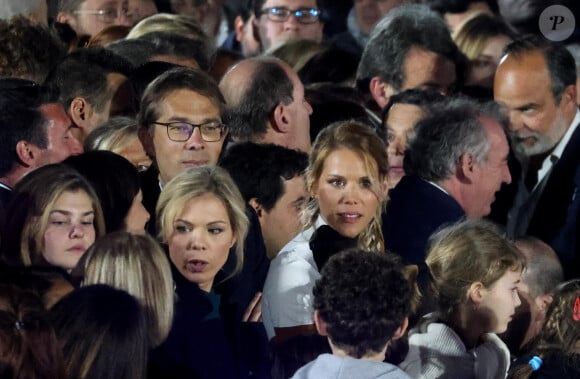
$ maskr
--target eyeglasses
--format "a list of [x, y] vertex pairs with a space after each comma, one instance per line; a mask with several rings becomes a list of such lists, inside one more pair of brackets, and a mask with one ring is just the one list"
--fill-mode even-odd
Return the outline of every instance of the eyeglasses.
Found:
[[81, 14], [96, 15], [100, 17], [104, 23], [113, 23], [119, 19], [123, 16], [127, 18], [132, 17], [129, 11], [128, 6], [124, 6], [120, 9], [115, 8], [111, 8], [95, 10], [77, 10], [73, 11], [73, 14], [79, 15]]
[[215, 142], [221, 139], [226, 129], [226, 126], [218, 121], [210, 121], [200, 124], [192, 124], [187, 122], [178, 122], [172, 122], [168, 123], [154, 122], [152, 124], [167, 126], [167, 134], [169, 139], [176, 142], [184, 142], [190, 139], [196, 127], [200, 129], [202, 139], [206, 142]]
[[321, 11], [317, 9], [311, 8], [301, 8], [293, 10], [283, 7], [269, 7], [261, 10], [260, 16], [266, 14], [269, 21], [275, 22], [285, 22], [289, 19], [290, 15], [294, 15], [300, 24], [311, 24], [317, 22], [320, 18]]

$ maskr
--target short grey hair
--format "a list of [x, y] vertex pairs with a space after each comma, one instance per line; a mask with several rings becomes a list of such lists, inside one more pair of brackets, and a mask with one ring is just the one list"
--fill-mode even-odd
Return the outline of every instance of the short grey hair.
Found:
[[418, 122], [415, 128], [415, 134], [408, 144], [404, 159], [404, 170], [409, 175], [416, 175], [427, 181], [437, 182], [451, 177], [462, 155], [466, 153], [472, 154], [476, 163], [483, 163], [487, 161], [490, 148], [490, 143], [480, 118], [487, 117], [494, 119], [506, 130], [509, 122], [502, 108], [495, 102], [480, 103], [464, 98], [449, 98], [444, 101], [433, 104], [432, 113]]
[[405, 80], [404, 63], [407, 52], [414, 46], [443, 56], [456, 64], [460, 54], [458, 49], [452, 39], [448, 28], [440, 15], [433, 11], [427, 5], [411, 4], [404, 4], [389, 12], [375, 27], [363, 52], [356, 75], [356, 87], [364, 93], [369, 91], [368, 86], [371, 79], [376, 76], [380, 77], [383, 82], [391, 84], [395, 89], [400, 90]]

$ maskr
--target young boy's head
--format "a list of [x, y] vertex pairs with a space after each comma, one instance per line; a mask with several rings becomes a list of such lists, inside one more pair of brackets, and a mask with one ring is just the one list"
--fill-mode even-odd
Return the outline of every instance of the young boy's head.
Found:
[[337, 349], [354, 358], [383, 355], [389, 341], [403, 332], [406, 327], [406, 318], [410, 309], [410, 287], [402, 272], [402, 267], [397, 256], [393, 254], [373, 253], [358, 249], [353, 249], [334, 255], [326, 264], [321, 273], [321, 278], [317, 281], [313, 290], [316, 327], [320, 334], [328, 336], [333, 352], [337, 353]]

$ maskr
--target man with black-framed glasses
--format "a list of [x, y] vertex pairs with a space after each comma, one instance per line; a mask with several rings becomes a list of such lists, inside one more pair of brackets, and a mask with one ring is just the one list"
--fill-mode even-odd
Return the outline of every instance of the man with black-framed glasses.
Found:
[[253, 0], [252, 7], [255, 16], [254, 23], [254, 33], [260, 44], [262, 52], [291, 40], [300, 39], [314, 40], [312, 41], [321, 42], [323, 38], [323, 26], [320, 0]]
[[69, 24], [72, 29], [80, 36], [87, 35], [91, 36], [95, 35], [108, 26], [114, 25], [133, 26], [133, 19], [130, 14], [128, 0], [58, 0], [58, 12], [56, 18], [56, 22]]

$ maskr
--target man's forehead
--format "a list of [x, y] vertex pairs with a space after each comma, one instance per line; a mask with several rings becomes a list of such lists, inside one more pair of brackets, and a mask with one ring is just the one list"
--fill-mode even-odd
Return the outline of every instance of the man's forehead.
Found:
[[302, 7], [309, 8], [317, 8], [316, 0], [266, 0], [262, 8], [279, 7], [286, 7], [291, 9], [302, 8]]
[[115, 7], [128, 4], [128, 0], [86, 0], [81, 4], [85, 4], [84, 8], [89, 9], [101, 9]]

